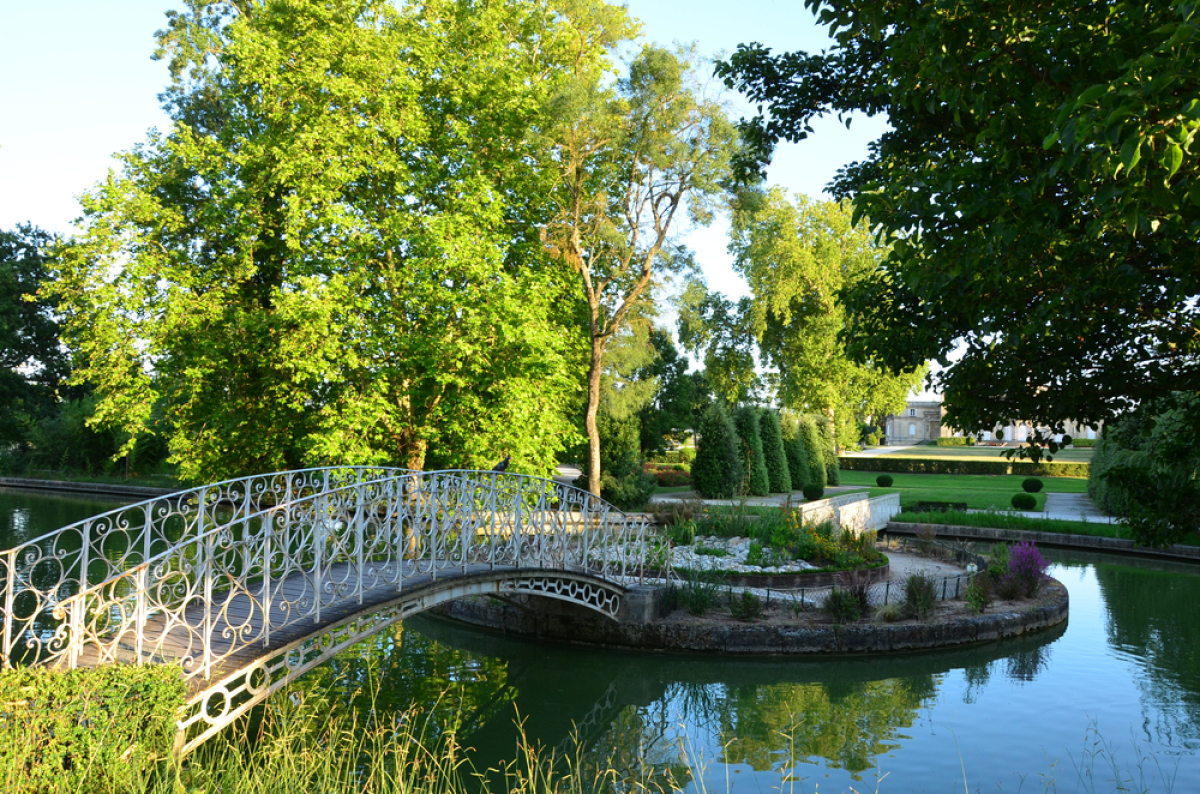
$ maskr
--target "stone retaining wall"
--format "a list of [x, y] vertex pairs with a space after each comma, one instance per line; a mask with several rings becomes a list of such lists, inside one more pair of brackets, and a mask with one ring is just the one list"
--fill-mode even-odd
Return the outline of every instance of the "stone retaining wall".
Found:
[[1009, 529], [901, 522], [888, 522], [886, 531], [892, 534], [915, 535], [919, 527], [932, 527], [938, 536], [974, 540], [1014, 542], [1031, 541], [1039, 545], [1095, 551], [1106, 551], [1139, 556], [1200, 562], [1200, 547], [1176, 545], [1163, 549], [1156, 549], [1137, 545], [1131, 540], [1127, 539]]
[[840, 626], [807, 624], [743, 623], [687, 618], [676, 620], [660, 619], [645, 623], [616, 622], [549, 599], [514, 598], [502, 600], [491, 598], [461, 599], [438, 608], [436, 613], [462, 622], [528, 637], [583, 645], [645, 650], [740, 654], [785, 654], [790, 655], [898, 652], [960, 645], [1017, 636], [1065, 623], [1069, 609], [1067, 589], [1060, 583], [1051, 579], [1043, 599], [1018, 610], [892, 624], [860, 623]]
[[127, 498], [134, 502], [174, 493], [174, 490], [143, 486], [67, 481], [59, 481], [12, 477], [0, 477], [0, 486], [23, 489], [46, 491], [54, 491], [81, 494], [93, 494]]

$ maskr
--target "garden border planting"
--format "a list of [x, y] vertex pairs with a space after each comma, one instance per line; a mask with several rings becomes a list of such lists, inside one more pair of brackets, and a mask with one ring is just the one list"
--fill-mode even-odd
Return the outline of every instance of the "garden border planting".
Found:
[[1091, 465], [1086, 462], [1043, 462], [1035, 463], [1027, 461], [975, 460], [958, 458], [903, 458], [889, 455], [874, 457], [839, 457], [839, 467], [844, 470], [896, 473], [931, 474], [961, 474], [1004, 475], [1009, 474], [1044, 477], [1074, 477], [1087, 478]]

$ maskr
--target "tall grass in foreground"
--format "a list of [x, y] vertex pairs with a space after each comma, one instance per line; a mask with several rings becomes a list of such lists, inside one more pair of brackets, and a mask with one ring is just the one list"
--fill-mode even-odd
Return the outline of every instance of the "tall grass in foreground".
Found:
[[995, 528], [1119, 538], [1126, 537], [1124, 525], [1106, 523], [1038, 518], [1032, 518], [1012, 512], [1002, 511], [973, 512], [955, 511], [913, 512], [903, 511], [891, 520], [901, 522]]

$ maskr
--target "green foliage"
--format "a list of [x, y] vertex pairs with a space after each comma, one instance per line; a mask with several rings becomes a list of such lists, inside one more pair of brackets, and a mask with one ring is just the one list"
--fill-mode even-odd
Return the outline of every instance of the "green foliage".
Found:
[[744, 590], [738, 595], [730, 594], [729, 601], [730, 613], [736, 620], [749, 621], [761, 619], [765, 612], [765, 606], [762, 599], [750, 590]]
[[844, 587], [834, 587], [827, 596], [822, 607], [823, 611], [832, 619], [835, 624], [842, 624], [856, 622], [863, 616], [863, 609], [859, 597], [849, 589]]
[[801, 418], [792, 411], [782, 413], [781, 420], [782, 436], [793, 490], [801, 490], [805, 484], [815, 479], [811, 471], [807, 449], [801, 426]]
[[111, 792], [139, 790], [147, 784], [158, 763], [169, 757], [174, 742], [176, 713], [184, 701], [186, 686], [179, 668], [171, 665], [137, 667], [112, 665], [93, 669], [60, 671], [37, 667], [20, 667], [0, 672], [0, 777], [10, 794], [53, 794], [57, 792]]
[[1043, 481], [1038, 478], [1031, 477], [1025, 479], [1022, 483], [1022, 487], [1025, 492], [1033, 494], [1039, 492], [1043, 489], [1044, 485]]
[[915, 573], [909, 575], [905, 582], [905, 597], [902, 608], [906, 617], [924, 620], [933, 612], [937, 605], [937, 582], [932, 576], [926, 573]]
[[782, 431], [778, 412], [766, 408], [760, 415], [760, 425], [764, 459], [767, 469], [771, 493], [790, 493], [793, 487], [782, 435]]
[[588, 1], [568, 13], [536, 4], [475, 4], [451, 0], [399, 6], [385, 2], [279, 3], [222, 6], [190, 0], [159, 36], [160, 54], [170, 60], [173, 82], [163, 97], [172, 126], [121, 156], [121, 168], [83, 199], [85, 214], [80, 235], [61, 250], [61, 275], [54, 287], [80, 367], [75, 376], [96, 389], [98, 426], [122, 428], [131, 444], [161, 400], [171, 453], [185, 479], [199, 481], [325, 462], [427, 466], [489, 466], [511, 453], [514, 470], [549, 473], [559, 452], [574, 438], [581, 355], [574, 276], [551, 261], [539, 238], [553, 209], [556, 159], [529, 131], [548, 128], [559, 116], [553, 101], [585, 69], [596, 87], [612, 65], [608, 48], [632, 32], [626, 14]]
[[1031, 493], [1022, 492], [1012, 496], [1011, 503], [1014, 508], [1021, 510], [1035, 510], [1037, 503], [1037, 498]]
[[716, 607], [719, 602], [724, 581], [721, 576], [712, 572], [697, 572], [680, 570], [678, 580], [672, 582], [668, 589], [667, 600], [669, 609], [681, 608], [694, 615], [703, 616], [710, 610]]
[[926, 513], [956, 511], [965, 511], [969, 508], [966, 502], [955, 502], [940, 500], [920, 500], [906, 509], [913, 513]]
[[1088, 477], [1090, 464], [1085, 462], [1017, 462], [998, 460], [905, 458], [885, 456], [884, 457], [862, 458], [840, 457], [839, 464], [842, 469], [859, 471], [926, 474], [953, 474], [960, 475], [973, 474], [996, 475], [1011, 474], [1044, 477]]
[[1132, 537], [1140, 544], [1153, 547], [1169, 545], [1200, 533], [1200, 450], [1194, 441], [1200, 437], [1200, 395], [1175, 393], [1146, 404], [1107, 426], [1093, 457], [1093, 470], [1088, 483], [1089, 496], [1105, 511], [1124, 518]]
[[746, 464], [747, 478], [743, 491], [751, 495], [764, 496], [770, 492], [769, 476], [763, 452], [759, 409], [747, 405], [737, 411], [734, 418], [739, 442], [739, 455]]
[[973, 446], [975, 442], [974, 437], [938, 437], [934, 443], [938, 446]]
[[833, 422], [828, 416], [818, 416], [815, 420], [820, 431], [821, 456], [826, 474], [826, 481], [829, 486], [840, 486], [840, 474], [838, 465], [837, 444], [837, 433]]
[[742, 45], [717, 71], [762, 111], [744, 125], [747, 137], [761, 146], [744, 171], [759, 171], [776, 139], [802, 140], [820, 115], [883, 114], [892, 125], [865, 160], [841, 170], [830, 192], [853, 200], [856, 217], [871, 219], [890, 248], [879, 278], [860, 282], [847, 297], [851, 356], [895, 369], [939, 357], [949, 425], [968, 432], [985, 431], [1018, 416], [1060, 433], [1067, 420], [1098, 422], [1177, 390], [1200, 393], [1199, 342], [1194, 332], [1200, 319], [1200, 158], [1195, 157], [1200, 121], [1200, 60], [1194, 56], [1200, 25], [1193, 3], [1179, 0], [1148, 4], [1126, 0], [1082, 5], [1065, 0], [1009, 2], [1002, 9], [977, 1], [933, 6], [914, 0], [885, 4], [860, 0], [814, 0], [810, 3], [837, 43], [820, 54], [770, 52], [763, 44]]
[[998, 579], [1004, 576], [1008, 572], [1010, 559], [1009, 548], [1006, 543], [997, 543], [991, 549], [988, 556], [988, 573], [994, 578]]
[[965, 601], [970, 611], [975, 614], [982, 614], [991, 603], [993, 599], [992, 578], [986, 571], [973, 576], [964, 596]]
[[804, 482], [804, 487], [819, 487], [823, 490], [828, 482], [828, 473], [823, 452], [821, 434], [817, 424], [812, 416], [804, 416], [800, 418], [799, 434], [802, 439], [802, 447], [807, 465], [808, 478]]
[[1069, 443], [1076, 448], [1091, 448], [1097, 446], [1098, 439], [1093, 439], [1075, 438]]
[[892, 487], [894, 481], [891, 475], [885, 474], [881, 474], [875, 479], [879, 488], [888, 488]]
[[689, 546], [694, 542], [696, 535], [696, 522], [691, 519], [687, 519], [678, 521], [670, 525], [667, 530], [667, 535], [673, 545], [682, 546]]
[[740, 456], [736, 429], [723, 404], [719, 401], [713, 401], [699, 422], [697, 458], [692, 465], [692, 481], [697, 493], [707, 498], [731, 498], [739, 494], [743, 478], [744, 465]]
[[846, 356], [840, 335], [847, 327], [840, 294], [857, 282], [873, 277], [887, 250], [876, 244], [868, 222], [854, 223], [848, 204], [834, 201], [819, 202], [798, 195], [793, 202], [779, 187], [763, 192], [743, 190], [734, 208], [730, 249], [735, 258], [735, 267], [746, 279], [753, 295], [737, 303], [697, 290], [686, 296], [681, 314], [681, 339], [692, 352], [704, 352], [706, 367], [722, 373], [730, 398], [743, 399], [755, 382], [753, 347], [756, 342], [760, 359], [777, 372], [777, 401], [786, 406], [836, 414], [838, 427], [845, 429], [844, 444], [858, 443], [856, 414], [885, 415], [902, 409], [907, 394], [923, 378], [924, 366], [894, 375], [869, 362], [859, 365]]
[[809, 485], [805, 485], [802, 490], [802, 493], [806, 501], [814, 501], [823, 498], [824, 494], [824, 487], [814, 484]]

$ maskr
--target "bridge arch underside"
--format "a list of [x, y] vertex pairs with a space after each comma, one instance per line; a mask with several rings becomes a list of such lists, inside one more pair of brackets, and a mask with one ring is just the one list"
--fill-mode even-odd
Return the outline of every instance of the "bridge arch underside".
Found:
[[409, 589], [389, 600], [365, 605], [351, 615], [312, 626], [312, 631], [287, 643], [262, 647], [254, 658], [247, 660], [243, 654], [237, 661], [235, 670], [227, 666], [218, 680], [193, 679], [193, 690], [178, 721], [177, 751], [185, 755], [272, 694], [335, 655], [413, 615], [453, 600], [474, 595], [533, 595], [561, 600], [616, 618], [625, 592], [621, 586], [590, 573], [548, 569], [500, 569], [486, 572], [443, 577]]

